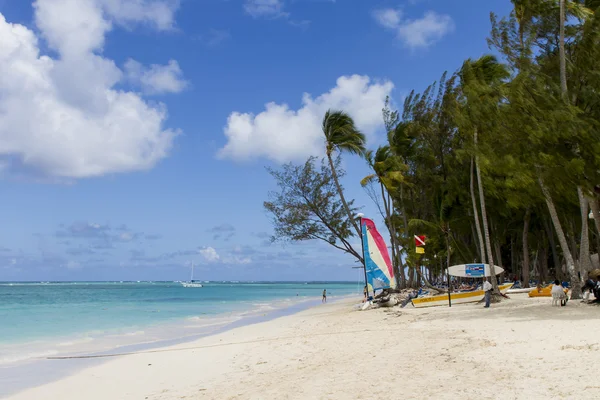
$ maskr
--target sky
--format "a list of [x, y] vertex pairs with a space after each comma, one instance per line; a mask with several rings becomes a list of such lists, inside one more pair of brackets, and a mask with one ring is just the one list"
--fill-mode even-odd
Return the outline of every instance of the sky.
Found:
[[[0, 0], [0, 281], [97, 280], [187, 280], [193, 261], [197, 280], [362, 280], [354, 259], [322, 243], [271, 244], [272, 226], [262, 204], [276, 186], [265, 168], [324, 154], [320, 122], [327, 108], [346, 110], [367, 137], [370, 148], [376, 148], [384, 138], [381, 110], [388, 94], [397, 106], [412, 89], [422, 91], [445, 71], [455, 72], [466, 58], [475, 58], [490, 52], [486, 40], [490, 30], [489, 13], [509, 14], [510, 0], [34, 0]], [[348, 173], [342, 183], [365, 215], [383, 224], [373, 204], [358, 182], [370, 172], [362, 159], [346, 155], [342, 164]]]

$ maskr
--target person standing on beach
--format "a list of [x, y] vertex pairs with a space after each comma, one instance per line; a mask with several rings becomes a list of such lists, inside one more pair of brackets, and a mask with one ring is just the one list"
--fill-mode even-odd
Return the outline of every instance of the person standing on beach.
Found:
[[324, 289], [323, 292], [322, 299], [322, 303], [326, 303], [326, 289]]
[[484, 278], [483, 286], [483, 290], [485, 294], [485, 304], [484, 308], [489, 308], [490, 306], [491, 299], [491, 295], [493, 288], [493, 286], [488, 282], [487, 278]]

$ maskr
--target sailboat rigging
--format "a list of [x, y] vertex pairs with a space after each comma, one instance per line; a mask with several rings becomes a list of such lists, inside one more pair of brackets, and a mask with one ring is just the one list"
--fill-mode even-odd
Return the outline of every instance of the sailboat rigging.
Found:
[[192, 262], [191, 274], [190, 281], [188, 282], [181, 282], [182, 286], [188, 288], [201, 288], [204, 286], [199, 282], [194, 281], [194, 263]]

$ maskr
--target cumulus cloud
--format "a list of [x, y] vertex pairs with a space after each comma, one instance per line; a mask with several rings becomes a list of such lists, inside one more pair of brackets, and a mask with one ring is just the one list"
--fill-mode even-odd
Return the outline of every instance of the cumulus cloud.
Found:
[[247, 13], [256, 18], [261, 17], [275, 18], [282, 17], [287, 17], [289, 14], [283, 11], [283, 0], [246, 0], [244, 4], [244, 8]]
[[10, 23], [0, 13], [0, 128], [0, 171], [5, 174], [32, 174], [62, 178], [82, 178], [114, 173], [149, 169], [167, 155], [178, 132], [164, 127], [167, 116], [166, 108], [161, 104], [148, 104], [136, 93], [118, 90], [114, 87], [123, 79], [123, 74], [113, 61], [100, 55], [103, 48], [106, 35], [114, 23], [149, 23], [160, 29], [166, 29], [173, 24], [173, 12], [178, 2], [141, 0], [37, 0], [34, 4], [34, 19], [41, 36], [57, 54], [56, 58], [41, 54], [39, 39], [33, 31], [22, 25]]
[[100, 3], [108, 14], [118, 22], [126, 25], [132, 23], [147, 23], [159, 30], [169, 30], [173, 28], [174, 24], [174, 13], [179, 8], [180, 0], [99, 0]]
[[214, 262], [219, 261], [220, 257], [216, 250], [212, 247], [204, 247], [198, 251], [204, 258], [206, 261], [210, 262]]
[[338, 77], [336, 86], [329, 91], [314, 98], [308, 93], [303, 94], [302, 107], [297, 110], [291, 110], [287, 104], [268, 103], [265, 110], [258, 114], [236, 112], [230, 113], [224, 132], [228, 142], [218, 151], [218, 157], [242, 161], [260, 157], [264, 157], [280, 163], [300, 160], [309, 155], [318, 155], [323, 153], [324, 149], [321, 125], [322, 119], [327, 109], [342, 109], [351, 115], [359, 128], [369, 136], [382, 126], [381, 110], [384, 106], [386, 96], [390, 94], [394, 86], [390, 81], [374, 82], [367, 76], [353, 75]]
[[249, 264], [253, 261], [251, 257], [241, 256], [233, 254], [229, 255], [222, 260], [223, 264], [236, 265], [245, 265]]
[[377, 22], [384, 27], [391, 29], [395, 29], [400, 25], [402, 14], [400, 10], [390, 9], [382, 9], [374, 11], [373, 15]]
[[188, 84], [183, 78], [183, 73], [177, 61], [171, 59], [167, 65], [159, 65], [153, 64], [149, 67], [145, 67], [140, 63], [130, 58], [125, 64], [125, 70], [128, 78], [134, 85], [139, 85], [146, 94], [178, 93], [184, 90]]
[[400, 10], [390, 9], [380, 9], [373, 12], [373, 16], [380, 25], [396, 32], [397, 37], [405, 46], [413, 49], [429, 47], [454, 30], [454, 23], [451, 17], [447, 15], [439, 14], [433, 11], [427, 11], [422, 18], [414, 19], [404, 18], [403, 14]]

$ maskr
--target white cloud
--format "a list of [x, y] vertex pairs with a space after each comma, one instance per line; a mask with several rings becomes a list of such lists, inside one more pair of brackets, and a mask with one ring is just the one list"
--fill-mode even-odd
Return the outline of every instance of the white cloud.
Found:
[[[22, 25], [9, 23], [0, 13], [0, 161], [2, 173], [33, 173], [62, 178], [81, 178], [150, 168], [167, 155], [178, 132], [163, 127], [167, 114], [163, 104], [148, 105], [138, 94], [115, 89], [115, 85], [122, 80], [123, 74], [113, 61], [99, 55], [103, 47], [106, 34], [111, 28], [110, 11], [121, 20], [145, 22], [152, 21], [159, 27], [166, 27], [168, 23], [151, 13], [139, 14], [116, 7], [125, 0], [37, 0], [34, 4], [36, 24], [42, 36], [59, 55], [56, 59], [41, 54], [38, 39], [33, 31]], [[139, 5], [159, 2], [133, 1]]]
[[433, 11], [427, 11], [422, 18], [416, 19], [404, 19], [401, 11], [392, 9], [381, 9], [374, 11], [373, 16], [378, 23], [384, 27], [395, 31], [399, 40], [407, 47], [414, 49], [419, 48], [425, 48], [430, 46], [438, 41], [446, 35], [454, 30], [455, 25], [451, 17], [447, 15], [439, 14]]
[[199, 41], [205, 45], [211, 47], [217, 46], [222, 43], [231, 38], [231, 35], [229, 31], [216, 29], [213, 28], [208, 31], [208, 33], [196, 36], [195, 39]]
[[400, 10], [388, 9], [381, 9], [374, 11], [373, 15], [379, 24], [387, 28], [396, 29], [400, 25], [402, 14]]
[[245, 0], [244, 8], [248, 14], [255, 18], [260, 17], [274, 18], [283, 17], [287, 17], [289, 14], [283, 11], [283, 0]]
[[327, 109], [340, 109], [346, 111], [353, 117], [357, 127], [368, 135], [372, 134], [382, 126], [381, 110], [384, 106], [386, 96], [390, 94], [394, 86], [390, 81], [372, 82], [368, 76], [351, 75], [338, 78], [336, 86], [329, 91], [315, 98], [306, 93], [303, 95], [302, 106], [299, 110], [292, 110], [285, 104], [268, 103], [265, 110], [258, 114], [234, 112], [230, 114], [224, 132], [228, 142], [218, 153], [219, 157], [241, 161], [261, 157], [265, 157], [280, 163], [300, 160], [309, 155], [319, 155], [323, 153], [324, 147], [321, 126], [322, 119]]
[[128, 79], [135, 84], [141, 86], [142, 90], [147, 94], [178, 93], [184, 90], [188, 84], [183, 78], [183, 73], [177, 61], [171, 59], [167, 65], [160, 65], [152, 64], [149, 68], [144, 66], [140, 63], [130, 58], [125, 64], [125, 69]]
[[200, 248], [199, 252], [204, 258], [206, 261], [210, 262], [214, 262], [219, 261], [220, 257], [216, 250], [212, 247], [205, 247], [201, 249]]
[[[179, 6], [180, 0], [99, 0], [99, 2], [107, 14], [121, 24], [127, 24], [132, 22], [143, 23], [147, 23], [160, 30], [169, 30], [173, 28], [175, 22], [174, 15]], [[84, 0], [75, 0], [79, 2]]]
[[236, 255], [232, 255], [223, 259], [223, 263], [225, 264], [240, 265], [244, 265], [252, 263], [252, 258], [250, 257], [245, 257]]

